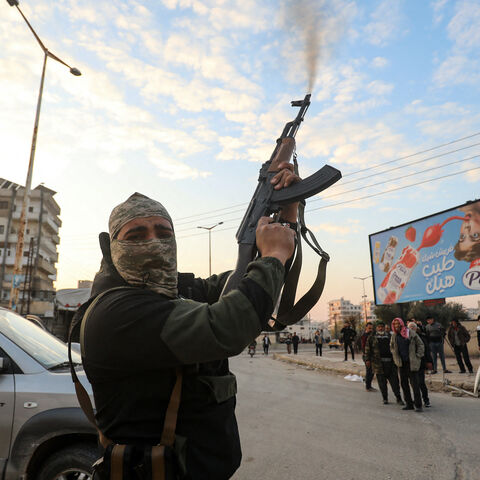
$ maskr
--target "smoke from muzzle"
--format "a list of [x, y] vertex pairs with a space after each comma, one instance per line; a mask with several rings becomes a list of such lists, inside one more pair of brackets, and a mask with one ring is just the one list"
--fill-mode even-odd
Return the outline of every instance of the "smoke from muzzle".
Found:
[[322, 16], [321, 7], [323, 3], [321, 0], [286, 0], [287, 12], [287, 17], [289, 22], [293, 22], [294, 29], [302, 38], [304, 45], [304, 54], [306, 63], [308, 78], [308, 87], [307, 92], [311, 93], [316, 79], [319, 59], [321, 50], [322, 26]]

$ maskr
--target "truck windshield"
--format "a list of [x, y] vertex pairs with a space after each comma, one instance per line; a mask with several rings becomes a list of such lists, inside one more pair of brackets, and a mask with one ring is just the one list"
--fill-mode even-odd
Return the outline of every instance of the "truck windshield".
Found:
[[[47, 369], [68, 362], [68, 352], [67, 345], [54, 336], [33, 323], [17, 314], [7, 310], [0, 309], [0, 332], [6, 337], [13, 342]], [[81, 364], [81, 356], [72, 350], [72, 359], [74, 363]]]

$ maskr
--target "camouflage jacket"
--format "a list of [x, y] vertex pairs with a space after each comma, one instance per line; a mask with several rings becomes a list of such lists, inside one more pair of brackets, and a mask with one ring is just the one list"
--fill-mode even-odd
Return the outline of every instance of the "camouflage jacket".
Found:
[[[365, 361], [370, 361], [372, 369], [375, 374], [384, 374], [378, 339], [374, 333], [367, 337], [365, 345]], [[393, 358], [391, 360], [393, 363]]]

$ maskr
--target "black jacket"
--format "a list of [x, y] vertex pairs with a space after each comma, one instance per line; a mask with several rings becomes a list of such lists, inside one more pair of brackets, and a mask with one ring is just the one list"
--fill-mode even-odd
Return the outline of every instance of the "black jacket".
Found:
[[180, 366], [184, 373], [176, 433], [176, 447], [186, 446], [183, 456], [191, 480], [223, 480], [231, 477], [240, 464], [241, 454], [239, 435], [234, 411], [235, 407], [236, 380], [229, 370], [228, 357], [240, 353], [267, 325], [283, 282], [284, 268], [277, 259], [265, 258], [251, 263], [238, 289], [218, 299], [228, 274], [215, 275], [206, 280], [190, 278], [186, 285], [179, 284], [180, 294], [191, 298], [170, 299], [152, 291], [128, 286], [120, 279], [103, 271], [93, 285], [94, 296], [117, 285], [126, 287], [105, 294], [93, 308], [84, 322], [83, 361], [86, 374], [92, 386], [97, 410], [96, 418], [101, 431], [115, 443], [149, 445], [159, 444], [166, 409], [176, 377], [175, 368]]

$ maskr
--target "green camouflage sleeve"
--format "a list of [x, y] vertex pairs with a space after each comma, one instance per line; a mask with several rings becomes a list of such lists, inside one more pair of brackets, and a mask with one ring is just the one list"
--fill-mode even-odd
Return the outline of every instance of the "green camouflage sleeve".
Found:
[[266, 327], [283, 284], [284, 274], [284, 266], [275, 258], [262, 258], [249, 264], [246, 275], [237, 289], [233, 290], [213, 304], [204, 303], [186, 299], [179, 299], [174, 301], [175, 306], [168, 316], [161, 332], [161, 339], [167, 346], [179, 363], [186, 364], [216, 360], [239, 354]]

